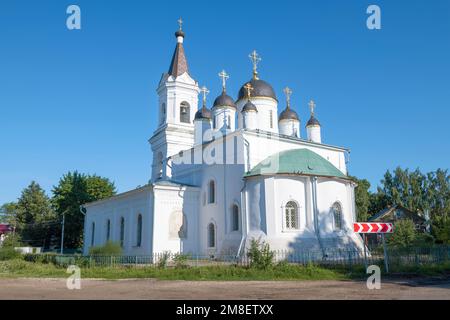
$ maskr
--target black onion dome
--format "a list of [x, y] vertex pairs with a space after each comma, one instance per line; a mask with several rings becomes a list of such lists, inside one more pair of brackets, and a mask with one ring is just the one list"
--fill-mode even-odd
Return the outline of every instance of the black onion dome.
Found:
[[281, 112], [279, 119], [279, 121], [284, 120], [295, 120], [299, 121], [299, 119], [298, 115], [295, 111], [290, 108], [287, 107], [283, 112]]
[[238, 100], [242, 99], [247, 98], [247, 93], [245, 88], [244, 88], [249, 82], [254, 90], [251, 90], [251, 97], [269, 97], [274, 99], [277, 100], [276, 95], [271, 85], [264, 81], [259, 79], [252, 79], [244, 84], [241, 88], [238, 95]]
[[250, 101], [248, 101], [243, 107], [241, 112], [243, 113], [246, 112], [253, 111], [258, 112], [258, 111], [255, 105]]
[[234, 100], [228, 95], [224, 92], [222, 92], [222, 94], [216, 98], [213, 104], [213, 108], [216, 107], [229, 107], [236, 108], [236, 106]]
[[311, 126], [320, 126], [320, 124], [318, 120], [312, 115], [311, 114], [311, 118], [308, 121], [306, 125], [306, 127]]
[[194, 120], [203, 120], [201, 119], [211, 120], [211, 111], [207, 108], [204, 106], [196, 112]]
[[181, 30], [179, 30], [175, 32], [175, 36], [178, 37], [180, 36], [184, 38], [185, 37], [185, 33]]

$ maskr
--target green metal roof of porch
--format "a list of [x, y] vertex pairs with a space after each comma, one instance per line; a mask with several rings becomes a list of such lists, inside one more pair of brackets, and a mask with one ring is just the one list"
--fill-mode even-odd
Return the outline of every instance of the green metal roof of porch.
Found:
[[248, 177], [263, 175], [290, 174], [316, 176], [333, 177], [347, 179], [351, 179], [330, 163], [330, 162], [311, 150], [303, 148], [279, 152], [270, 156], [261, 162], [243, 176]]

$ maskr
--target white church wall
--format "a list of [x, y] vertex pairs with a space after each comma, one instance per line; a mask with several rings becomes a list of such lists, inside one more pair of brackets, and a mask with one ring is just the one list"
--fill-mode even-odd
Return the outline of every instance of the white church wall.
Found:
[[235, 124], [236, 116], [236, 111], [234, 108], [226, 107], [221, 107], [217, 108], [214, 108], [212, 112], [213, 116], [213, 128], [216, 129], [220, 130], [221, 128], [224, 132], [227, 131], [234, 131], [236, 127], [236, 122]]
[[[236, 165], [204, 165], [200, 174], [201, 178], [200, 225], [200, 239], [202, 253], [211, 252], [226, 252], [232, 249], [237, 249], [241, 236], [242, 228], [241, 224], [238, 231], [231, 231], [232, 220], [231, 222], [232, 208], [233, 204], [237, 204], [239, 208], [239, 214], [241, 215], [242, 210], [241, 206], [240, 193], [242, 186], [242, 166]], [[216, 244], [215, 248], [208, 247], [208, 226], [211, 222], [215, 224], [216, 228]], [[215, 190], [214, 202], [210, 203], [209, 194], [209, 183], [214, 180]]]
[[[352, 190], [348, 188], [349, 182], [346, 182], [323, 178], [319, 178], [317, 186], [318, 207], [321, 235], [331, 237], [341, 234], [347, 230], [352, 230], [352, 223], [354, 222], [353, 207], [350, 201], [350, 196], [349, 192]], [[342, 230], [337, 232], [334, 228], [334, 222], [332, 208], [333, 204], [337, 202], [342, 206]]]
[[[200, 156], [199, 164], [180, 164], [179, 156], [173, 161], [177, 164], [172, 165], [172, 179], [175, 181], [200, 187], [200, 193], [199, 210], [200, 220], [199, 227], [200, 251], [202, 254], [209, 253], [221, 253], [228, 252], [232, 250], [236, 251], [242, 236], [242, 225], [239, 223], [239, 230], [235, 231], [232, 230], [232, 208], [233, 204], [238, 204], [240, 217], [242, 213], [240, 192], [243, 185], [242, 176], [244, 172], [243, 164], [233, 164], [234, 155], [238, 152], [238, 145], [235, 140], [233, 145], [231, 142], [228, 149], [222, 147], [223, 140], [221, 139], [210, 144], [204, 150], [200, 147], [194, 148], [196, 153]], [[208, 247], [208, 225], [213, 222], [216, 227], [216, 244], [214, 248]], [[209, 182], [214, 180], [215, 188], [215, 198], [213, 203], [209, 203]], [[225, 137], [228, 144], [237, 134], [231, 134]], [[188, 158], [187, 153], [183, 155], [193, 163], [194, 157], [192, 153]], [[205, 156], [204, 162], [202, 164], [202, 156]], [[222, 165], [222, 163], [231, 163], [227, 165]], [[214, 150], [215, 146], [219, 148]]]
[[199, 189], [191, 187], [181, 187], [159, 185], [155, 185], [154, 190], [155, 203], [154, 204], [154, 211], [153, 250], [154, 253], [161, 253], [166, 251], [188, 253], [198, 253], [198, 227], [199, 223], [198, 218]]
[[[154, 161], [152, 167], [152, 182], [159, 178], [159, 165], [158, 158], [160, 153], [164, 159], [181, 151], [191, 148], [194, 144], [194, 128], [193, 121], [198, 108], [198, 98], [199, 90], [197, 82], [190, 77], [188, 73], [184, 73], [176, 78], [164, 74], [157, 90], [159, 97], [158, 105], [159, 119], [159, 126], [150, 139], [151, 148], [154, 155]], [[189, 118], [187, 122], [181, 122], [180, 111], [182, 103], [189, 106]]]
[[[272, 216], [270, 221], [268, 221], [268, 225], [276, 226], [268, 230], [268, 234], [282, 235], [286, 237], [296, 237], [304, 231], [306, 227], [306, 190], [305, 185], [307, 182], [307, 178], [303, 177], [297, 177], [294, 176], [290, 177], [276, 177], [266, 181], [267, 184], [271, 180], [273, 181], [273, 189], [270, 193], [274, 195], [273, 208], [267, 212], [269, 217]], [[293, 201], [298, 207], [298, 221], [299, 225], [297, 230], [288, 230], [285, 225], [285, 211], [286, 205], [289, 201]]]
[[321, 143], [321, 127], [316, 125], [312, 126], [308, 126], [307, 129], [307, 140], [310, 141], [318, 143]]
[[[277, 102], [274, 100], [269, 98], [265, 98], [251, 98], [251, 102], [256, 106], [258, 111], [256, 117], [256, 128], [269, 132], [278, 133], [278, 117]], [[240, 127], [241, 129], [243, 124], [242, 117], [242, 113], [241, 113], [243, 106], [247, 103], [247, 99], [243, 99], [237, 102], [238, 118]]]
[[[273, 250], [308, 249], [319, 250], [318, 243], [312, 225], [312, 216], [310, 200], [311, 195], [310, 186], [310, 180], [308, 177], [290, 176], [271, 176], [264, 177], [260, 176], [247, 179], [248, 201], [249, 235], [245, 245], [248, 247], [252, 238], [260, 238], [268, 243]], [[298, 228], [294, 229], [288, 229], [286, 225], [285, 217], [285, 212], [286, 204], [290, 201], [294, 201], [298, 206]]]
[[279, 124], [279, 133], [285, 135], [289, 136], [293, 136], [299, 138], [301, 133], [300, 130], [300, 121], [289, 119], [285, 119], [287, 120], [280, 120], [278, 126]]
[[[198, 109], [198, 97], [199, 89], [195, 80], [190, 77], [187, 73], [185, 73], [175, 79], [171, 76], [164, 78], [157, 90], [159, 97], [159, 107], [164, 103], [166, 104], [166, 123], [176, 124], [180, 124], [180, 118], [179, 107], [182, 102], [188, 102], [190, 109], [190, 123], [185, 123], [188, 125], [192, 125], [192, 121]], [[161, 108], [159, 108], [160, 112]]]
[[268, 138], [263, 134], [259, 134], [252, 132], [245, 132], [244, 135], [245, 139], [249, 141], [250, 145], [250, 158], [248, 159], [251, 168], [252, 168], [268, 157], [278, 152], [295, 149], [305, 148], [311, 150], [330, 162], [338, 169], [345, 174], [347, 174], [347, 170], [345, 160], [345, 150], [339, 148], [331, 147], [324, 145], [312, 144], [303, 140], [295, 139], [286, 139], [275, 136]]
[[[92, 223], [95, 223], [94, 241], [93, 246], [99, 246], [104, 245], [107, 241], [107, 224], [109, 219], [111, 223], [110, 241], [120, 243], [120, 233], [121, 218], [123, 217], [125, 222], [123, 248], [123, 255], [147, 255], [151, 254], [152, 244], [152, 206], [153, 198], [150, 185], [142, 188], [130, 191], [111, 198], [84, 205], [86, 209], [84, 236], [84, 246], [83, 250], [84, 254], [89, 254], [89, 249], [92, 245]], [[137, 246], [138, 223], [138, 214], [142, 214], [142, 232], [141, 245]]]

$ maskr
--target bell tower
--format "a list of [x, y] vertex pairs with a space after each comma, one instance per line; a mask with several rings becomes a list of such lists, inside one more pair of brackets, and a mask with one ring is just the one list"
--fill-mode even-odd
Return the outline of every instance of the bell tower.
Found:
[[149, 140], [153, 154], [152, 175], [152, 182], [165, 177], [166, 159], [171, 156], [177, 154], [181, 151], [192, 148], [194, 144], [194, 126], [193, 122], [195, 114], [198, 109], [198, 95], [200, 91], [198, 84], [190, 75], [183, 45], [185, 34], [182, 29], [182, 21], [180, 17], [179, 21], [179, 29], [175, 34], [177, 42], [168, 72], [163, 74], [156, 91], [159, 97], [158, 106], [158, 126], [153, 135]]

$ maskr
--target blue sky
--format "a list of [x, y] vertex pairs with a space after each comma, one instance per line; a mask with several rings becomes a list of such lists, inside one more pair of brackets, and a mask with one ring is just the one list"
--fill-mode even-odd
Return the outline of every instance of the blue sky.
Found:
[[[209, 101], [219, 94], [221, 84], [217, 73], [224, 68], [231, 75], [227, 91], [235, 96], [240, 86], [251, 77], [251, 65], [247, 56], [254, 48], [261, 54], [260, 77], [272, 84], [282, 102], [282, 88], [287, 85], [293, 89], [292, 104], [301, 117], [304, 137], [304, 125], [308, 118], [307, 102], [313, 98], [317, 104], [316, 114], [322, 124], [323, 142], [351, 148], [350, 174], [368, 179], [375, 187], [386, 170], [399, 166], [426, 171], [449, 167], [450, 69], [450, 0], [417, 1], [334, 1], [166, 1], [43, 0], [39, 1], [1, 0], [0, 9], [0, 203], [15, 200], [32, 179], [38, 181], [49, 193], [62, 175], [70, 170], [102, 175], [114, 181], [120, 192], [147, 183], [151, 169], [151, 152], [147, 140], [155, 130], [157, 114], [155, 89], [162, 73], [168, 69], [175, 42], [176, 21], [182, 15], [184, 22], [185, 48], [192, 77], [211, 89]], [[80, 5], [82, 12], [82, 31], [69, 31], [66, 27], [66, 8], [71, 4]], [[382, 12], [382, 29], [374, 31], [366, 29], [366, 9], [371, 4], [380, 5]]]

